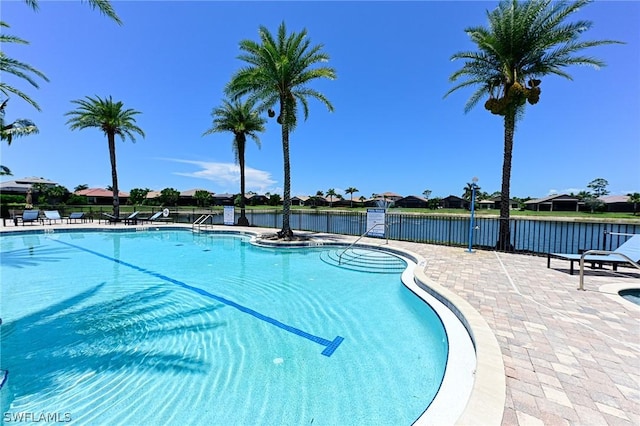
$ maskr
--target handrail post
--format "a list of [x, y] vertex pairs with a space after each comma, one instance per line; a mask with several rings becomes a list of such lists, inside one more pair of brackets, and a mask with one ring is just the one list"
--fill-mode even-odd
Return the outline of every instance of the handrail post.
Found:
[[618, 256], [622, 257], [633, 266], [638, 269], [640, 269], [640, 265], [626, 255], [627, 254], [612, 251], [600, 250], [587, 250], [581, 255], [580, 262], [580, 281], [579, 285], [578, 290], [584, 290], [584, 265], [585, 257], [590, 254], [603, 255], [607, 255], [614, 254]]

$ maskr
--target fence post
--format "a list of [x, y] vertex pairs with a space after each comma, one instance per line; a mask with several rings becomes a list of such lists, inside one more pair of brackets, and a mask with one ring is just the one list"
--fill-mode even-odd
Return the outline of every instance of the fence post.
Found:
[[603, 235], [603, 239], [602, 250], [606, 250], [606, 246], [607, 236], [608, 233], [606, 225], [604, 227]]

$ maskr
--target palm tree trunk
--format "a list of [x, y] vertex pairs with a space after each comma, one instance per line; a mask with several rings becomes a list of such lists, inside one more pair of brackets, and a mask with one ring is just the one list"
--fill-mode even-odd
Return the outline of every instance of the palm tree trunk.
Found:
[[238, 152], [238, 160], [240, 168], [241, 188], [241, 193], [240, 206], [241, 212], [240, 217], [238, 221], [238, 225], [245, 226], [250, 226], [245, 214], [245, 149], [246, 137], [242, 134], [238, 135], [239, 139], [237, 144]]
[[107, 136], [108, 138], [108, 142], [110, 158], [111, 165], [112, 179], [113, 203], [113, 215], [117, 218], [119, 218], [119, 193], [117, 173], [116, 159], [115, 144], [115, 134], [110, 132]]
[[289, 136], [288, 127], [285, 120], [283, 118], [282, 133], [284, 164], [284, 178], [283, 201], [283, 221], [282, 228], [279, 234], [279, 238], [290, 239], [294, 236], [290, 226], [290, 209], [291, 205], [290, 188], [290, 172], [289, 149]]
[[510, 206], [509, 202], [510, 198], [510, 180], [512, 156], [514, 134], [515, 128], [516, 112], [516, 108], [510, 108], [504, 119], [504, 150], [500, 209], [500, 216], [499, 237], [496, 249], [504, 251], [514, 251], [510, 241]]

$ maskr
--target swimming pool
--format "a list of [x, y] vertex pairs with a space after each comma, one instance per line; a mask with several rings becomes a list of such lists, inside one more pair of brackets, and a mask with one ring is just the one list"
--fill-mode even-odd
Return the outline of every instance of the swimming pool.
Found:
[[64, 232], [3, 236], [1, 241], [2, 315], [2, 368], [11, 372], [3, 390], [3, 413], [58, 413], [80, 423], [117, 424], [409, 424], [424, 412], [438, 391], [447, 363], [448, 341], [439, 316], [400, 282], [399, 274], [367, 273], [337, 267], [319, 259], [334, 247], [283, 249], [254, 247], [246, 236], [196, 233], [177, 230], [140, 232]]
[[625, 299], [637, 305], [640, 305], [640, 289], [636, 288], [631, 288], [629, 289], [625, 289], [620, 291], [619, 294]]

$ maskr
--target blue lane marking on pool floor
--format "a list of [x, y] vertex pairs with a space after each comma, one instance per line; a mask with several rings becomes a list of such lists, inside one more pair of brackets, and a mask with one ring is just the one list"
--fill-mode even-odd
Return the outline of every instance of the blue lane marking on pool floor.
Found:
[[153, 271], [148, 270], [143, 268], [77, 245], [55, 239], [50, 240], [100, 257], [171, 283], [195, 292], [201, 295], [215, 300], [227, 305], [235, 308], [256, 318], [269, 323], [279, 328], [319, 344], [326, 347], [320, 354], [329, 357], [332, 355], [345, 338], [338, 336], [332, 341], [311, 334], [281, 322], [223, 297], [208, 292], [200, 288], [189, 285], [183, 282]]

